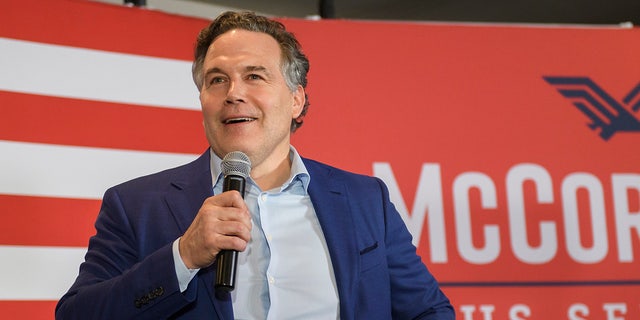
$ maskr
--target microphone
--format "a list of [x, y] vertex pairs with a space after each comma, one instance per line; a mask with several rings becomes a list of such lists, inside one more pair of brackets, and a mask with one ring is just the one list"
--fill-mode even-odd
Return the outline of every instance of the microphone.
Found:
[[[223, 159], [221, 165], [221, 171], [224, 176], [223, 185], [223, 192], [233, 190], [237, 190], [244, 199], [246, 177], [249, 177], [251, 169], [251, 163], [249, 157], [241, 151], [234, 151], [227, 154]], [[237, 262], [238, 260], [238, 252], [233, 250], [221, 250], [217, 256], [217, 266], [215, 288], [229, 292], [234, 290], [235, 286]]]

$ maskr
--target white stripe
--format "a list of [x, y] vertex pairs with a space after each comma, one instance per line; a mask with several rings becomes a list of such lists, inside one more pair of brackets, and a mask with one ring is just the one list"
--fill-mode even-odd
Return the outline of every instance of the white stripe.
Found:
[[104, 192], [108, 187], [130, 179], [187, 163], [195, 159], [198, 155], [190, 154], [185, 154], [120, 150], [28, 143], [0, 140], [0, 194], [44, 196], [72, 198], [101, 199]]
[[191, 62], [161, 58], [111, 52], [39, 43], [5, 38], [0, 38], [0, 90], [60, 97], [185, 109], [199, 110], [198, 92], [191, 78]]
[[80, 263], [84, 261], [84, 255], [88, 249], [84, 248], [58, 247], [9, 246], [0, 245], [0, 293], [0, 300], [57, 300], [67, 291], [74, 281], [78, 273]]

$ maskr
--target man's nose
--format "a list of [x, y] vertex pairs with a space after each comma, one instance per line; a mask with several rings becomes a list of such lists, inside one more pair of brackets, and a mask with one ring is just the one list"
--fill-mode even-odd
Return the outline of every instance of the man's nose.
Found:
[[246, 88], [245, 87], [240, 81], [231, 81], [230, 80], [225, 102], [229, 104], [233, 104], [246, 101], [244, 97]]

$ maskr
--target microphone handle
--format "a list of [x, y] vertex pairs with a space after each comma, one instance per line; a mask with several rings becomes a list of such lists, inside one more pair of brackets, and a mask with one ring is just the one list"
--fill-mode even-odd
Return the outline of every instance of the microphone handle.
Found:
[[[233, 291], [235, 287], [236, 277], [236, 272], [238, 257], [238, 252], [234, 250], [221, 250], [216, 259], [217, 266], [215, 288], [218, 289], [229, 292]], [[237, 190], [244, 199], [245, 187], [245, 178], [238, 175], [228, 175], [224, 177], [223, 186], [223, 192], [231, 190]]]
[[217, 259], [217, 264], [216, 279], [215, 288], [221, 290], [229, 292], [233, 291], [235, 287], [236, 270], [238, 257], [238, 252], [233, 250], [223, 250], [218, 253]]

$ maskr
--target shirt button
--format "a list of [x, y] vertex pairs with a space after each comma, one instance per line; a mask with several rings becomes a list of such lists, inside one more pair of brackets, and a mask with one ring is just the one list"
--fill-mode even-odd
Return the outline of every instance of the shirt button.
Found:
[[274, 284], [275, 282], [275, 280], [273, 276], [269, 276], [268, 278], [268, 282], [271, 284]]
[[266, 238], [270, 243], [272, 240], [272, 236], [271, 235], [267, 235]]
[[267, 197], [267, 195], [268, 194], [264, 193], [262, 195], [261, 193], [261, 197], [260, 195], [262, 201], [266, 201]]

